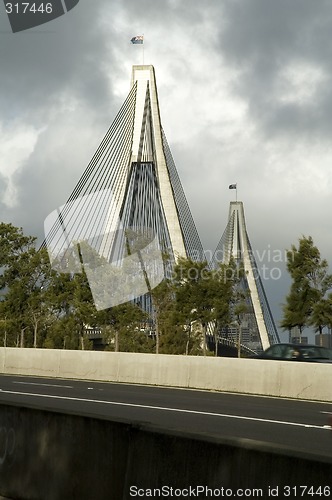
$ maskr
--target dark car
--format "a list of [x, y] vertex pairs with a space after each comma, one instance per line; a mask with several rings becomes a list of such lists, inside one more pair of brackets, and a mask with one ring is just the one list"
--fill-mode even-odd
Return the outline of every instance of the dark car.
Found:
[[332, 350], [319, 346], [307, 344], [294, 344], [280, 343], [272, 345], [267, 349], [261, 353], [252, 357], [260, 359], [279, 360], [294, 361], [323, 362], [332, 363]]

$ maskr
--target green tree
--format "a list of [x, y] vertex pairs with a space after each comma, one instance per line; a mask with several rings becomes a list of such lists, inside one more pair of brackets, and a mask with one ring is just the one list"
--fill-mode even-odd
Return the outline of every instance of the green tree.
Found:
[[[114, 268], [108, 265], [105, 259], [101, 257], [87, 242], [81, 242], [68, 250], [52, 265], [60, 271], [54, 275], [51, 285], [48, 290], [48, 304], [53, 316], [56, 320], [49, 329], [47, 343], [48, 348], [54, 345], [62, 345], [67, 348], [82, 349], [91, 348], [91, 343], [87, 338], [85, 334], [87, 327], [101, 326], [98, 320], [102, 317], [96, 307], [95, 300], [100, 305], [107, 302], [110, 284], [108, 279], [110, 271]], [[94, 285], [99, 284], [95, 289], [95, 294], [93, 298], [90, 286], [91, 279]], [[59, 322], [64, 328], [58, 328]], [[56, 338], [59, 334], [62, 338]]]
[[99, 311], [96, 316], [96, 323], [101, 326], [104, 338], [110, 349], [116, 352], [123, 351], [135, 351], [135, 347], [138, 352], [149, 352], [154, 345], [147, 337], [147, 335], [140, 330], [140, 326], [146, 318], [146, 313], [134, 303], [130, 302], [126, 302], [105, 310]]
[[88, 282], [84, 270], [79, 274], [57, 272], [51, 267], [46, 249], [36, 250], [35, 246], [36, 238], [24, 235], [21, 228], [16, 228], [10, 224], [0, 224], [0, 263], [1, 267], [0, 284], [2, 291], [2, 299], [0, 303], [0, 316], [1, 324], [5, 325], [6, 345], [14, 345], [24, 347], [58, 347], [67, 345], [77, 349], [89, 347], [90, 343], [84, 336], [85, 325], [95, 316], [96, 312]]
[[214, 329], [215, 351], [215, 357], [218, 353], [218, 344], [220, 332], [227, 328], [230, 324], [234, 322], [236, 314], [235, 308], [242, 296], [240, 293], [239, 287], [240, 279], [242, 275], [242, 269], [241, 264], [237, 264], [233, 258], [232, 258], [229, 263], [221, 263], [218, 268], [213, 274], [211, 284], [214, 290], [214, 298], [213, 317]]
[[332, 277], [328, 272], [328, 264], [326, 260], [321, 258], [318, 248], [314, 245], [312, 237], [300, 237], [298, 249], [294, 244], [287, 253], [287, 268], [292, 280], [290, 291], [286, 298], [286, 304], [283, 305], [283, 318], [281, 322], [281, 327], [290, 331], [294, 327], [299, 327], [300, 339], [304, 328], [308, 326], [312, 325], [318, 329], [324, 325], [321, 324], [322, 318], [322, 305], [327, 292], [332, 286]]
[[297, 279], [297, 281], [292, 283], [289, 294], [286, 297], [286, 304], [283, 305], [283, 318], [280, 325], [283, 329], [290, 331], [295, 327], [299, 328], [300, 340], [304, 329], [310, 323], [310, 319], [315, 301], [316, 301], [320, 298], [310, 286], [308, 280], [304, 279]]
[[305, 280], [307, 280], [311, 288], [320, 292], [324, 296], [327, 290], [332, 287], [332, 277], [328, 272], [328, 263], [326, 259], [322, 259], [318, 248], [314, 244], [311, 236], [307, 237], [303, 237], [299, 239], [299, 244], [298, 248], [294, 245], [287, 252], [287, 268], [290, 275], [294, 282]]
[[76, 284], [74, 274], [55, 272], [52, 275], [52, 280], [45, 292], [45, 302], [48, 313], [48, 318], [46, 334], [43, 343], [43, 347], [48, 348], [55, 348], [78, 349], [80, 345], [80, 338], [76, 323], [76, 319], [73, 313], [73, 300]]
[[332, 294], [330, 294], [326, 297], [321, 298], [316, 302], [314, 303], [310, 320], [309, 324], [315, 328], [315, 332], [319, 332], [319, 337], [320, 345], [323, 345], [323, 330], [325, 326], [331, 328], [332, 322]]
[[[0, 224], [0, 247], [2, 251], [1, 260], [2, 272], [0, 278], [0, 286], [3, 291], [0, 306], [1, 318], [6, 318], [6, 345], [32, 346], [37, 347], [39, 330], [44, 327], [46, 312], [42, 298], [44, 291], [51, 279], [51, 272], [47, 253], [44, 249], [39, 252], [34, 248], [35, 238], [24, 236], [22, 230], [9, 224]], [[14, 341], [11, 330], [16, 330], [21, 336]], [[11, 341], [7, 342], [7, 333]]]
[[[150, 294], [152, 302], [152, 318], [154, 326], [155, 344], [155, 351], [158, 355], [160, 351], [160, 341], [161, 335], [165, 335], [169, 326], [169, 319], [172, 314], [174, 306], [174, 293], [172, 284], [170, 280], [164, 279], [158, 286], [150, 290]], [[165, 348], [165, 342], [164, 345], [164, 350]]]
[[10, 285], [13, 281], [19, 277], [20, 273], [21, 267], [25, 265], [24, 261], [26, 261], [29, 256], [29, 252], [34, 250], [36, 238], [24, 235], [22, 228], [18, 228], [12, 225], [13, 224], [0, 223], [0, 267], [1, 271], [0, 280], [0, 290]]
[[214, 316], [213, 309], [215, 305], [215, 300], [214, 273], [209, 269], [206, 261], [200, 262], [196, 262], [190, 259], [180, 258], [174, 270], [174, 284], [176, 307], [178, 313], [184, 324], [188, 325], [188, 334], [191, 335], [193, 324], [198, 323], [201, 327], [201, 340], [204, 356], [207, 352], [206, 339], [208, 324], [212, 321]]

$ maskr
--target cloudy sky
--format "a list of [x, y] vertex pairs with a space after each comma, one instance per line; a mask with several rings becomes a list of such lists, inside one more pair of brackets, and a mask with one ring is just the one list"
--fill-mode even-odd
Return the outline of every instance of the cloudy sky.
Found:
[[2, 1], [0, 5], [0, 220], [23, 227], [25, 233], [43, 237], [43, 221], [50, 212], [66, 201], [129, 91], [132, 64], [142, 64], [142, 47], [129, 43], [133, 35], [145, 34], [144, 62], [155, 66], [162, 123], [204, 247], [209, 251], [214, 250], [226, 226], [229, 206], [235, 192], [228, 189], [230, 183], [238, 183], [238, 199], [243, 201], [251, 244], [270, 271], [266, 273], [265, 287], [277, 324], [281, 317], [281, 305], [291, 284], [279, 256], [303, 235], [312, 236], [323, 257], [332, 262], [331, 232], [332, 150], [332, 7], [329, 0], [108, 0], [80, 0], [79, 4], [64, 16], [37, 28], [12, 34]]

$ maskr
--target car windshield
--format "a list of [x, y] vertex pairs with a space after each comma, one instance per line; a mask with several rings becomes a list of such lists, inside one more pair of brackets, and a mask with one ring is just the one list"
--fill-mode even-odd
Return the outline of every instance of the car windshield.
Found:
[[322, 348], [318, 346], [302, 346], [298, 348], [303, 358], [312, 359], [331, 359], [332, 361], [332, 352], [330, 349]]

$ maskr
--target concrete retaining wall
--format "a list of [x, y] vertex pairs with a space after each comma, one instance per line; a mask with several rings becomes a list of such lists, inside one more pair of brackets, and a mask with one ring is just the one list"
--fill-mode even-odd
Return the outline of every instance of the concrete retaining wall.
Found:
[[[315, 492], [321, 486], [321, 497], [331, 496], [324, 487], [331, 487], [332, 463], [307, 455], [292, 454], [286, 449], [272, 448], [256, 443], [234, 439], [224, 440], [212, 435], [194, 436], [189, 434], [172, 432], [147, 425], [136, 427], [124, 422], [115, 422], [87, 417], [5, 405], [0, 405], [0, 496], [24, 500], [128, 500], [132, 498], [158, 498], [162, 495], [148, 493], [153, 489], [174, 488], [172, 497], [185, 498], [189, 488], [207, 488], [211, 491], [224, 489], [224, 493], [213, 496], [208, 492], [193, 496], [204, 498], [251, 496], [257, 498], [286, 497], [289, 492], [285, 487], [298, 488], [298, 496], [309, 499], [313, 496], [301, 495], [300, 485], [311, 485]], [[239, 488], [246, 489], [248, 494], [238, 493]]]
[[167, 355], [60, 350], [7, 348], [0, 348], [0, 371], [5, 374], [12, 374], [120, 382], [201, 389], [306, 399], [332, 402], [332, 364], [324, 363], [285, 362], [264, 360]]

